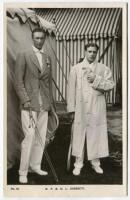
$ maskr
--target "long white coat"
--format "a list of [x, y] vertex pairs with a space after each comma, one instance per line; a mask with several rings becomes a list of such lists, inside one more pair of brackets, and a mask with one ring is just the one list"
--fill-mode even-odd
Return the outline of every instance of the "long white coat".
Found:
[[[90, 66], [85, 57], [82, 63], [75, 65], [70, 72], [68, 88], [68, 101], [67, 106], [68, 112], [75, 112], [74, 127], [72, 143], [72, 155], [77, 157], [81, 157], [86, 139], [87, 151], [87, 155], [89, 161], [96, 158], [105, 157], [109, 155], [108, 144], [107, 126], [106, 115], [106, 104], [104, 92], [109, 91], [114, 87], [114, 82], [113, 82], [111, 70], [106, 66], [96, 61]], [[96, 74], [96, 77], [93, 83], [89, 83], [87, 80], [88, 69]]]

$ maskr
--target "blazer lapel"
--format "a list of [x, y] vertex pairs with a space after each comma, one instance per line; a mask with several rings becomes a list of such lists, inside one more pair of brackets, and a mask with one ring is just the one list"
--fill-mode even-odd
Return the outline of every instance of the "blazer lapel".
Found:
[[[42, 55], [42, 59], [43, 65], [42, 70], [40, 76], [41, 77], [48, 74], [50, 69], [50, 64], [47, 59], [47, 58], [43, 53]], [[48, 63], [48, 64], [47, 65], [47, 63]]]
[[32, 52], [30, 56], [31, 58], [31, 60], [33, 63], [39, 70], [41, 73], [41, 70], [40, 65], [38, 59], [33, 50], [32, 51]]
[[42, 66], [41, 75], [45, 72], [47, 65], [46, 60], [46, 56], [45, 58], [44, 54], [42, 54]]
[[50, 68], [49, 68], [46, 66], [45, 66], [40, 75], [40, 78], [46, 78], [49, 74]]
[[41, 78], [45, 76], [45, 77], [49, 75], [48, 74], [50, 69], [50, 65], [49, 68], [46, 61], [46, 55], [45, 57], [43, 53], [42, 57], [43, 65], [42, 71], [38, 60], [38, 59], [33, 50], [32, 48], [30, 56], [31, 62], [34, 64], [30, 67], [34, 69], [31, 70], [33, 70], [35, 74], [36, 70], [37, 69], [38, 69], [40, 73], [39, 74], [39, 78]]

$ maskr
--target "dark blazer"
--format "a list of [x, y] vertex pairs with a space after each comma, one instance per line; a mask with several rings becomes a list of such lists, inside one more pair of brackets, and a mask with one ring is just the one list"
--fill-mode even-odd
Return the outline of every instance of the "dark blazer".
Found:
[[43, 104], [43, 109], [49, 111], [53, 102], [52, 91], [52, 82], [51, 65], [51, 61], [49, 56], [45, 54], [43, 54], [43, 68], [42, 72], [38, 60], [32, 48], [30, 50], [19, 53], [16, 60], [15, 71], [14, 82], [15, 88], [20, 100], [22, 109], [27, 109], [24, 107], [24, 103], [30, 101], [32, 110], [37, 111], [41, 110], [40, 109], [39, 100], [39, 90], [41, 91], [40, 92]]

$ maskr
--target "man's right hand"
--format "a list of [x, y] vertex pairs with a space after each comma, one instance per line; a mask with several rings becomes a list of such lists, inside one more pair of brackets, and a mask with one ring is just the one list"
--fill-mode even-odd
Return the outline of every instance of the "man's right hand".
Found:
[[25, 102], [24, 104], [24, 108], [30, 108], [31, 107], [31, 103], [29, 102]]

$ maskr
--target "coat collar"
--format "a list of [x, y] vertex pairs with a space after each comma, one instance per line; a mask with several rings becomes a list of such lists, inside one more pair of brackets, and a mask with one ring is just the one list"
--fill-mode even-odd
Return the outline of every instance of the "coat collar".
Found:
[[44, 52], [43, 48], [40, 50], [36, 48], [36, 47], [32, 45], [32, 50], [33, 48], [34, 53], [38, 53], [39, 52], [43, 54]]
[[40, 72], [41, 70], [41, 68], [37, 57], [33, 49], [32, 47], [30, 56], [31, 60], [35, 66], [39, 69]]
[[[50, 72], [50, 66], [51, 64], [49, 59], [44, 52], [43, 48], [42, 50], [43, 56], [43, 63], [44, 67], [41, 71], [41, 68], [37, 57], [35, 52], [39, 52], [39, 50], [35, 48], [32, 48], [31, 51], [31, 60], [39, 70], [41, 73], [39, 74], [39, 78], [41, 78], [45, 76], [45, 78], [48, 73], [48, 69]], [[35, 68], [34, 66], [33, 68]]]
[[86, 57], [85, 57], [82, 63], [82, 70], [86, 70], [88, 67], [93, 73], [95, 71], [97, 64], [98, 63], [96, 59], [93, 63], [90, 64], [87, 60]]
[[85, 72], [89, 69], [90, 70], [94, 73], [98, 75], [102, 75], [104, 67], [102, 67], [103, 65], [96, 60], [91, 64], [90, 65], [85, 57], [82, 63], [81, 62], [81, 66], [82, 76], [84, 73]]
[[35, 65], [41, 73], [42, 75], [44, 72], [46, 67], [46, 63], [48, 63], [48, 59], [44, 61], [43, 59], [43, 62], [45, 67], [41, 72], [41, 69], [38, 59], [36, 55], [37, 52], [41, 52], [44, 57], [45, 54], [43, 48], [39, 51], [39, 49], [35, 48], [37, 47], [32, 46], [31, 53], [31, 60]]

